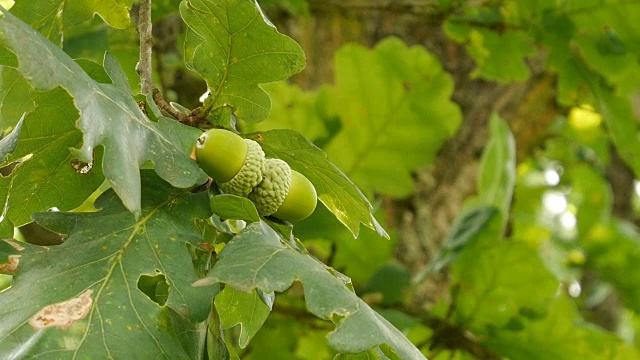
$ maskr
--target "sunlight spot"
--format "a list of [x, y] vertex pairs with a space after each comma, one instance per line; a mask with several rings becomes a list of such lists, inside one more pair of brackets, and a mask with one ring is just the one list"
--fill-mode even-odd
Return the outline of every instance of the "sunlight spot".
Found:
[[596, 128], [600, 126], [602, 122], [602, 116], [594, 110], [592, 106], [588, 105], [584, 105], [579, 107], [575, 107], [571, 109], [568, 119], [571, 126], [578, 130], [587, 130]]
[[8, 10], [14, 5], [15, 1], [13, 0], [0, 0], [0, 5], [3, 7]]
[[199, 97], [199, 101], [200, 103], [204, 103], [204, 102], [209, 95], [211, 93], [207, 90], [206, 92]]
[[640, 196], [640, 180], [635, 180], [634, 183], [635, 192], [637, 196]]
[[574, 214], [569, 212], [564, 212], [560, 217], [559, 221], [560, 221], [561, 226], [565, 228], [566, 229], [574, 229], [577, 223], [577, 220]]
[[545, 183], [550, 186], [555, 186], [559, 184], [560, 180], [560, 175], [555, 169], [549, 168], [544, 171], [544, 173]]
[[568, 204], [565, 196], [563, 193], [556, 191], [552, 191], [544, 194], [542, 199], [543, 205], [547, 211], [554, 215], [558, 215], [564, 213], [567, 209]]
[[580, 296], [581, 292], [582, 291], [581, 286], [578, 281], [572, 281], [568, 288], [568, 292], [571, 297], [575, 298], [579, 296]]

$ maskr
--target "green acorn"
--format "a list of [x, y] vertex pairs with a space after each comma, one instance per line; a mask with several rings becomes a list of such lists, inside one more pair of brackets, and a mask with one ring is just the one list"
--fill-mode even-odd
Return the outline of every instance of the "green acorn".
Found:
[[317, 202], [317, 194], [315, 189], [311, 182], [303, 175], [291, 169], [287, 163], [279, 159], [266, 159], [262, 182], [249, 194], [248, 198], [254, 202], [259, 213], [264, 216], [268, 216], [272, 215], [277, 218], [291, 222], [301, 220], [311, 215], [315, 209]]
[[201, 168], [218, 183], [220, 189], [226, 193], [246, 197], [262, 180], [265, 162], [265, 154], [258, 143], [249, 139], [245, 139], [230, 131], [222, 129], [210, 129], [202, 134], [197, 141], [195, 152], [196, 159]]

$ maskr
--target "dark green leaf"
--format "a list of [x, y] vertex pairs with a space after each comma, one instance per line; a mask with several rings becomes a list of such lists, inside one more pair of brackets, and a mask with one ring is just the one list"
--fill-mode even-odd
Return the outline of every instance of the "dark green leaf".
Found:
[[180, 7], [180, 12], [188, 28], [185, 41], [185, 59], [187, 66], [199, 72], [206, 81], [211, 93], [204, 106], [215, 109], [227, 104], [233, 108], [236, 116], [248, 122], [259, 122], [266, 118], [271, 106], [269, 96], [257, 85], [286, 79], [302, 70], [305, 62], [303, 51], [297, 43], [288, 37], [279, 33], [263, 15], [256, 2], [248, 0], [184, 0]]
[[[128, 209], [135, 212], [140, 211], [140, 180], [139, 167], [147, 160], [152, 161], [161, 177], [178, 187], [187, 187], [204, 181], [204, 175], [195, 162], [175, 144], [179, 143], [173, 133], [166, 133], [144, 116], [131, 95], [128, 80], [120, 67], [110, 55], [105, 56], [104, 68], [114, 84], [97, 83], [63, 52], [6, 11], [0, 22], [1, 36], [18, 56], [20, 66], [19, 70], [31, 83], [33, 87], [39, 90], [48, 90], [58, 86], [65, 88], [74, 98], [74, 103], [80, 112], [80, 120], [77, 125], [84, 133], [83, 144], [78, 153], [81, 161], [88, 162], [93, 158], [93, 152], [97, 145], [104, 145], [103, 172]], [[31, 46], [22, 46], [27, 42]]]
[[[122, 204], [113, 190], [106, 192], [95, 202], [100, 211], [93, 213], [69, 213], [55, 212], [34, 214], [34, 219], [46, 227], [69, 236], [62, 245], [50, 247], [31, 247], [20, 257], [19, 272], [15, 275], [12, 287], [1, 293], [0, 353], [11, 356], [42, 356], [55, 352], [57, 358], [89, 357], [138, 358], [185, 358], [199, 352], [199, 342], [191, 342], [187, 348], [183, 347], [183, 334], [177, 334], [173, 325], [190, 328], [189, 332], [197, 332], [197, 323], [207, 318], [216, 288], [193, 288], [189, 283], [198, 280], [185, 244], [197, 245], [202, 239], [194, 223], [196, 218], [210, 217], [207, 193], [193, 194], [185, 190], [173, 188], [150, 171], [143, 171], [144, 190], [141, 216], [138, 221]], [[160, 306], [138, 288], [138, 281], [142, 275], [152, 276], [163, 275], [169, 285], [165, 306]], [[74, 316], [62, 315], [56, 319], [44, 312], [54, 306], [64, 311], [74, 304]]]
[[207, 327], [207, 353], [209, 359], [222, 360], [227, 360], [231, 359], [230, 354], [225, 341], [222, 321], [217, 311], [212, 311], [209, 320]]
[[376, 313], [347, 287], [343, 276], [329, 269], [317, 260], [306, 254], [301, 253], [283, 244], [280, 237], [263, 222], [248, 225], [246, 229], [233, 239], [219, 255], [219, 260], [205, 279], [198, 283], [202, 285], [221, 282], [243, 291], [250, 291], [257, 288], [264, 292], [284, 291], [292, 285], [293, 281], [299, 281], [303, 284], [305, 300], [310, 311], [321, 319], [340, 319], [335, 331], [329, 335], [329, 344], [340, 352], [361, 352], [377, 345], [386, 343], [394, 349], [401, 359], [423, 359], [424, 357], [403, 335], [381, 316]]
[[227, 287], [215, 297], [215, 304], [221, 320], [223, 329], [227, 330], [239, 324], [240, 328], [240, 335], [238, 341], [239, 348], [245, 348], [253, 337], [263, 325], [270, 313], [270, 309], [263, 302], [255, 290], [250, 292], [239, 291], [230, 287]]
[[[74, 156], [69, 152], [69, 148], [76, 147], [81, 143], [82, 133], [74, 127], [79, 114], [74, 111], [72, 99], [60, 88], [47, 92], [33, 94], [37, 105], [36, 109], [25, 117], [17, 147], [9, 156], [9, 162], [19, 161], [9, 176], [0, 178], [0, 198], [4, 204], [1, 222], [9, 228], [23, 225], [31, 221], [30, 215], [34, 212], [45, 211], [54, 207], [64, 211], [76, 208], [99, 187], [104, 178], [100, 166], [93, 167], [88, 171], [74, 168]], [[100, 160], [100, 151], [95, 158]]]
[[372, 277], [363, 289], [363, 293], [376, 293], [382, 295], [381, 305], [392, 305], [401, 303], [408, 294], [411, 282], [411, 276], [406, 268], [397, 264], [386, 264], [379, 268], [377, 272]]
[[29, 247], [33, 245], [26, 244], [22, 244], [14, 240], [0, 240], [0, 274], [9, 274], [11, 275], [15, 273], [19, 264], [22, 253], [25, 249], [25, 247]]
[[26, 80], [20, 74], [17, 69], [6, 66], [0, 66], [0, 128], [5, 129], [10, 126], [14, 126], [23, 115], [33, 110], [35, 105], [31, 95], [31, 88]]

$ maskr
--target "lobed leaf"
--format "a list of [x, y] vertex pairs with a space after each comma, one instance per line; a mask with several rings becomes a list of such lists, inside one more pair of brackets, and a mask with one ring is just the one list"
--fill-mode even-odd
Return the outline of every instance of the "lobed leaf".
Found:
[[133, 0], [67, 0], [39, 1], [17, 0], [11, 8], [11, 12], [17, 17], [31, 26], [57, 45], [62, 45], [65, 31], [73, 26], [89, 20], [97, 13], [111, 26], [122, 29], [130, 25], [129, 11], [132, 6]]
[[[9, 13], [3, 10], [4, 17], [0, 19], [0, 33], [3, 39], [16, 54], [19, 61], [19, 70], [35, 89], [44, 91], [60, 85], [73, 96], [75, 106], [80, 112], [80, 119], [77, 125], [83, 132], [83, 144], [78, 153], [79, 159], [88, 163], [93, 157], [93, 152], [97, 146], [103, 145], [105, 149], [102, 167], [105, 175], [128, 209], [135, 212], [140, 211], [140, 178], [139, 167], [146, 161], [152, 161], [159, 175], [176, 187], [188, 187], [204, 181], [204, 174], [193, 160], [176, 145], [180, 143], [173, 132], [165, 132], [156, 124], [146, 118], [132, 97], [127, 78], [120, 67], [110, 55], [104, 57], [104, 67], [113, 84], [97, 83], [61, 50]], [[22, 46], [27, 42], [31, 46]]]
[[276, 232], [264, 223], [251, 223], [230, 242], [219, 255], [219, 259], [206, 278], [198, 282], [199, 286], [221, 282], [243, 291], [258, 289], [267, 293], [276, 291], [281, 292], [290, 287], [294, 281], [300, 281], [304, 288], [304, 296], [310, 312], [322, 319], [333, 320], [338, 323], [336, 330], [328, 335], [330, 345], [339, 352], [355, 353], [364, 351], [381, 344], [387, 344], [396, 352], [401, 359], [424, 359], [423, 355], [398, 330], [361, 300], [346, 286], [344, 276], [334, 271], [307, 254], [300, 253], [284, 244]]
[[335, 56], [336, 86], [327, 90], [329, 112], [341, 119], [341, 128], [328, 144], [325, 149], [330, 159], [363, 190], [364, 194], [382, 193], [397, 197], [408, 197], [414, 190], [413, 171], [432, 163], [444, 141], [455, 133], [461, 122], [460, 108], [451, 100], [453, 89], [453, 79], [444, 70], [436, 57], [421, 47], [409, 47], [400, 40], [392, 37], [382, 41], [372, 50], [356, 44], [345, 45]]
[[[33, 212], [44, 211], [54, 207], [64, 211], [74, 209], [93, 193], [103, 181], [104, 177], [99, 166], [82, 169], [73, 169], [74, 157], [68, 150], [81, 144], [82, 134], [74, 125], [79, 115], [74, 109], [72, 100], [64, 90], [58, 88], [47, 92], [33, 94], [33, 99], [37, 105], [36, 109], [25, 116], [16, 148], [8, 157], [7, 164], [15, 167], [7, 177], [0, 177], [0, 198], [3, 204], [3, 212], [0, 221], [4, 235], [9, 237], [13, 236], [13, 228], [31, 222], [30, 216]], [[96, 159], [100, 159], [98, 152]]]
[[248, 292], [238, 291], [230, 287], [225, 287], [215, 298], [215, 305], [220, 317], [222, 325], [225, 330], [230, 328], [236, 325], [240, 325], [240, 335], [238, 341], [239, 348], [245, 348], [253, 337], [263, 325], [270, 313], [270, 310], [260, 298], [256, 291]]
[[267, 117], [271, 104], [269, 97], [258, 85], [285, 79], [303, 70], [305, 62], [304, 53], [297, 43], [285, 35], [278, 33], [274, 26], [265, 18], [257, 2], [249, 0], [183, 0], [180, 6], [180, 12], [188, 28], [185, 40], [185, 60], [188, 67], [198, 72], [206, 81], [211, 93], [204, 106], [215, 109], [227, 104], [232, 107], [237, 117], [248, 122], [259, 122]]
[[457, 42], [464, 43], [469, 54], [476, 63], [476, 69], [472, 72], [472, 76], [481, 77], [488, 80], [504, 83], [515, 81], [525, 81], [530, 75], [530, 69], [525, 61], [527, 56], [533, 55], [536, 50], [532, 37], [528, 32], [517, 30], [508, 30], [500, 33], [479, 26], [475, 27], [464, 24], [464, 20], [450, 19], [444, 26], [446, 33]]
[[[187, 244], [196, 245], [203, 240], [195, 225], [195, 219], [210, 217], [207, 193], [193, 193], [171, 187], [150, 171], [143, 171], [144, 188], [142, 212], [139, 221], [124, 207], [112, 190], [106, 192], [95, 202], [100, 211], [93, 213], [70, 213], [54, 212], [33, 214], [34, 219], [49, 229], [69, 235], [62, 245], [50, 247], [25, 246], [19, 253], [20, 261], [11, 288], [0, 293], [0, 318], [0, 353], [3, 358], [48, 356], [58, 358], [112, 357], [117, 358], [197, 358], [199, 341], [182, 341], [200, 332], [197, 323], [207, 318], [215, 288], [194, 288], [189, 284], [198, 279], [186, 248]], [[168, 284], [168, 298], [162, 307], [137, 287], [141, 275], [152, 276], [163, 275]], [[50, 312], [57, 307], [63, 313]]]
[[489, 327], [503, 327], [522, 312], [544, 313], [549, 301], [557, 291], [558, 283], [554, 276], [546, 270], [543, 262], [539, 257], [536, 249], [521, 241], [506, 241], [501, 238], [502, 226], [500, 217], [494, 216], [460, 252], [457, 259], [451, 266], [452, 281], [457, 289], [455, 317], [458, 322], [464, 324], [478, 334], [487, 333]]

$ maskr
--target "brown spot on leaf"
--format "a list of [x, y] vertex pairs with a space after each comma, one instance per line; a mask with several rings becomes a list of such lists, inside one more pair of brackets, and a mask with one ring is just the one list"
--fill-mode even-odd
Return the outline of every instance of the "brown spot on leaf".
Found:
[[5, 240], [6, 244], [7, 243], [15, 249], [19, 251], [23, 251], [25, 248], [19, 244], [19, 243], [8, 240]]
[[17, 267], [19, 263], [19, 259], [22, 255], [11, 255], [8, 257], [8, 261], [4, 263], [0, 263], [0, 273], [9, 274], [14, 274], [17, 269]]
[[211, 244], [207, 242], [201, 242], [198, 244], [204, 251], [208, 252], [213, 253], [215, 250]]
[[62, 329], [66, 329], [70, 327], [77, 321], [82, 319], [87, 316], [91, 308], [93, 301], [92, 295], [93, 290], [89, 289], [79, 296], [65, 301], [45, 306], [29, 320], [30, 325], [37, 330], [49, 327], [58, 327]]
[[75, 170], [78, 174], [88, 174], [91, 170], [93, 166], [93, 161], [92, 161], [88, 163], [83, 162], [77, 159], [72, 159], [70, 163], [71, 165]]

